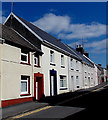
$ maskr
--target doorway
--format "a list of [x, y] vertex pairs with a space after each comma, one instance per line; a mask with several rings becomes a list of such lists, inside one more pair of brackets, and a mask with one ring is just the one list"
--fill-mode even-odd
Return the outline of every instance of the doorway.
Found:
[[35, 73], [34, 76], [34, 98], [35, 100], [39, 100], [43, 97], [44, 93], [44, 83], [43, 74], [39, 73]]
[[53, 68], [53, 70], [50, 70], [50, 95], [53, 96], [57, 95], [57, 70], [56, 72]]

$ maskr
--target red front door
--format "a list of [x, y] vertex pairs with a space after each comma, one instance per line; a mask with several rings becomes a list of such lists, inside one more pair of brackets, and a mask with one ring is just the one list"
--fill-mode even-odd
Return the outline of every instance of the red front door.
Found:
[[43, 74], [39, 73], [35, 73], [34, 76], [34, 98], [37, 100], [39, 100], [43, 97], [44, 93], [44, 85]]

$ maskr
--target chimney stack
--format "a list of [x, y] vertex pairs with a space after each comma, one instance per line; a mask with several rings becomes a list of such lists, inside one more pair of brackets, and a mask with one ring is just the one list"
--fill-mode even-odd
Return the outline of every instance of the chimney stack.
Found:
[[84, 49], [83, 49], [82, 45], [77, 45], [76, 50], [77, 51], [82, 54], [84, 53]]

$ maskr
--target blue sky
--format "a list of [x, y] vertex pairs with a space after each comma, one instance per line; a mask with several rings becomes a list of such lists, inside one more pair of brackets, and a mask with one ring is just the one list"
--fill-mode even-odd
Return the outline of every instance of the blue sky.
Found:
[[[30, 22], [31, 22], [44, 30], [57, 38], [61, 39], [63, 42], [73, 47], [77, 44], [82, 44], [83, 42], [85, 50], [89, 52], [90, 54], [90, 58], [97, 64], [102, 64], [103, 67], [107, 66], [106, 65], [106, 3], [104, 2], [64, 2], [50, 2], [52, 3], [44, 2], [33, 2], [29, 3], [25, 2], [16, 2], [13, 9], [14, 13], [19, 16]], [[11, 3], [5, 2], [2, 5], [2, 13], [3, 21], [4, 21], [11, 11]]]

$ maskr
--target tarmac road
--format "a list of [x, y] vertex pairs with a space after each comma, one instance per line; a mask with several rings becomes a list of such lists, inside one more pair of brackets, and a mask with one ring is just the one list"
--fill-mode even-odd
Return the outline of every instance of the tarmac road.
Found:
[[[49, 97], [42, 100], [44, 102], [49, 102], [50, 104], [41, 108], [32, 110], [18, 115], [14, 116], [7, 120], [15, 119], [28, 120], [47, 120], [52, 119], [59, 120], [63, 119], [64, 120], [90, 120], [88, 119], [94, 120], [98, 120], [98, 118], [102, 120], [106, 120], [108, 113], [107, 114], [108, 102], [108, 83], [107, 85], [101, 86], [101, 85], [95, 88], [97, 89], [92, 88], [94, 89], [81, 90], [71, 93], [72, 92], [68, 93], [65, 94], [52, 97]], [[35, 103], [31, 103], [29, 104], [33, 104]]]
[[65, 103], [61, 105], [68, 106], [78, 107], [82, 107], [86, 108], [85, 110], [76, 114], [70, 116], [62, 120], [90, 120], [88, 119], [93, 120], [107, 120], [108, 118], [108, 87], [105, 87], [105, 88], [92, 92], [89, 94], [85, 95], [81, 97]]

